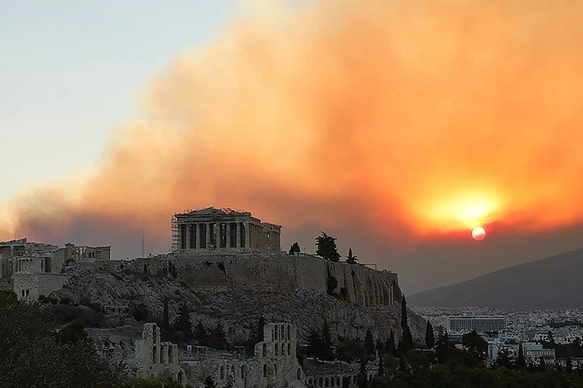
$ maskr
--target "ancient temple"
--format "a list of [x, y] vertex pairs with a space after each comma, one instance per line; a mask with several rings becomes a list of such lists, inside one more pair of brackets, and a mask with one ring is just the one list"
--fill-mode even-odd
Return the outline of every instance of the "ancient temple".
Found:
[[184, 213], [174, 214], [172, 222], [172, 251], [190, 253], [215, 251], [222, 252], [266, 252], [279, 253], [281, 248], [280, 244], [281, 226], [264, 222], [257, 218], [252, 216], [250, 212], [242, 212], [229, 209], [217, 209], [211, 207]]

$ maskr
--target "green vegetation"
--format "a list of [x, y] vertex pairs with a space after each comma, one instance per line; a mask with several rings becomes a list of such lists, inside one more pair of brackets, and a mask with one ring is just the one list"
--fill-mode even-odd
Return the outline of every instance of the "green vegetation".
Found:
[[287, 252], [291, 255], [295, 255], [294, 254], [302, 252], [298, 242], [294, 242], [291, 246], [289, 252]]
[[316, 254], [320, 256], [324, 259], [334, 262], [338, 262], [340, 258], [340, 255], [337, 250], [336, 242], [336, 238], [329, 236], [325, 232], [321, 232], [321, 233], [316, 239], [316, 243], [317, 249]]
[[0, 293], [0, 363], [3, 371], [0, 375], [0, 386], [6, 387], [130, 387], [134, 384], [123, 375], [121, 366], [113, 367], [97, 356], [93, 343], [83, 335], [82, 323], [79, 319], [58, 332], [56, 323], [52, 318], [52, 312], [49, 305], [20, 303], [12, 293]]

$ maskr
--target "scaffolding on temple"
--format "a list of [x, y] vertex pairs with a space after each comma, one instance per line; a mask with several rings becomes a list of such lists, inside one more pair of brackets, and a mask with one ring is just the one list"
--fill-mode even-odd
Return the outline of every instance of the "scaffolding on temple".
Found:
[[179, 230], [178, 225], [177, 218], [174, 214], [171, 218], [171, 252], [174, 252], [178, 250]]

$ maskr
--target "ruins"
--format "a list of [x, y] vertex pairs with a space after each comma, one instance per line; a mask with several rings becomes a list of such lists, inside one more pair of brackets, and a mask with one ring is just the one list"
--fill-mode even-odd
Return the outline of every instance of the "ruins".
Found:
[[85, 262], [93, 262], [103, 260], [110, 260], [110, 246], [97, 247], [79, 246], [69, 243], [62, 248], [52, 244], [29, 242], [27, 238], [23, 238], [4, 242], [0, 242], [0, 277], [12, 277], [13, 283], [13, 289], [19, 299], [30, 301], [36, 301], [40, 295], [47, 295], [61, 288], [70, 277], [62, 274], [63, 267], [70, 261]]
[[279, 253], [281, 248], [280, 244], [281, 226], [276, 224], [266, 223], [257, 218], [252, 216], [250, 212], [241, 212], [229, 209], [218, 209], [210, 207], [184, 213], [174, 214], [172, 221], [172, 251], [180, 253], [208, 253], [213, 251], [226, 252], [256, 252]]
[[165, 379], [169, 377], [180, 384], [198, 387], [203, 386], [206, 378], [211, 377], [218, 388], [228, 387], [237, 388], [272, 388], [287, 387], [291, 388], [312, 387], [341, 387], [342, 379], [348, 379], [350, 388], [356, 386], [357, 370], [350, 370], [345, 373], [321, 374], [307, 377], [296, 356], [297, 337], [295, 325], [287, 323], [267, 323], [263, 329], [264, 340], [256, 343], [253, 357], [246, 357], [244, 353], [213, 352], [211, 349], [203, 348], [196, 352], [179, 350], [177, 345], [167, 342], [160, 342], [160, 330], [155, 323], [145, 323], [142, 338], [136, 342], [135, 355], [137, 377]]

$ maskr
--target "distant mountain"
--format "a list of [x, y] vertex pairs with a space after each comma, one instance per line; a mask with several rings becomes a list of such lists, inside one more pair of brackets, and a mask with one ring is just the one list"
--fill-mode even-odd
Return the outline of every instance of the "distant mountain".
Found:
[[468, 281], [421, 292], [408, 297], [407, 301], [410, 306], [427, 306], [458, 307], [467, 306], [490, 307], [504, 309], [525, 309], [544, 308], [549, 309], [572, 308], [583, 308], [583, 249], [579, 249], [540, 260], [511, 267], [493, 272]]

